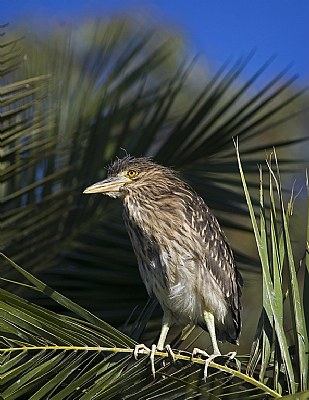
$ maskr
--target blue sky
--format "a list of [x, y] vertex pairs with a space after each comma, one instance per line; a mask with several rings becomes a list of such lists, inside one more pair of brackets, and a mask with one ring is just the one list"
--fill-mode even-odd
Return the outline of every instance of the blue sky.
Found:
[[1, 8], [1, 23], [9, 22], [14, 26], [18, 25], [20, 20], [31, 20], [31, 27], [35, 29], [33, 22], [34, 18], [45, 18], [49, 21], [65, 21], [78, 24], [80, 19], [92, 16], [104, 16], [121, 11], [142, 11], [156, 22], [166, 23], [169, 27], [181, 32], [188, 40], [192, 52], [205, 54], [214, 66], [218, 66], [226, 60], [230, 55], [237, 56], [248, 54], [253, 48], [257, 48], [256, 54], [248, 69], [248, 75], [256, 69], [272, 55], [276, 52], [278, 56], [268, 73], [269, 77], [291, 62], [295, 63], [292, 70], [300, 75], [299, 84], [309, 84], [309, 0], [179, 0], [71, 0], [54, 1], [34, 0], [0, 0]]

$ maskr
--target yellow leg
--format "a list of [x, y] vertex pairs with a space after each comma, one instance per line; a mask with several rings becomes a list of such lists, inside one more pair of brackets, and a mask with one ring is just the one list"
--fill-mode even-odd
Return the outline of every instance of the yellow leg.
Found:
[[168, 311], [164, 311], [164, 314], [162, 320], [162, 324], [161, 331], [157, 347], [158, 350], [163, 350], [164, 348], [166, 338], [170, 327], [172, 323], [172, 316], [170, 312]]
[[221, 354], [217, 343], [215, 327], [214, 315], [207, 311], [204, 311], [204, 319], [208, 330], [210, 335], [211, 340], [213, 347], [213, 352], [215, 355], [219, 355]]

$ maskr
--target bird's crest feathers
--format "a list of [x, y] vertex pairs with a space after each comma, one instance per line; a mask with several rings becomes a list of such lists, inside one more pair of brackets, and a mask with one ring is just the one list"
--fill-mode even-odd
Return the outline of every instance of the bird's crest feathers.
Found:
[[174, 175], [177, 175], [177, 173], [171, 169], [160, 165], [153, 161], [152, 157], [140, 157], [136, 158], [130, 155], [128, 155], [120, 159], [118, 158], [112, 163], [108, 167], [108, 175], [109, 177], [118, 175], [119, 173], [130, 169], [131, 168], [136, 168], [139, 172], [143, 170], [147, 171], [152, 169], [168, 171]]

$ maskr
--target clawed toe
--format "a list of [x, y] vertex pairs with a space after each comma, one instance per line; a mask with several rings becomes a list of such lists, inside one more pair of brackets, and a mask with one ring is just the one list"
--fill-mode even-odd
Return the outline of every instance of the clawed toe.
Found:
[[237, 354], [237, 353], [236, 351], [232, 351], [228, 353], [227, 352], [226, 356], [227, 358], [228, 356], [229, 360], [233, 360]]
[[194, 348], [192, 354], [191, 359], [192, 359], [198, 355], [206, 357], [204, 368], [204, 379], [205, 383], [208, 375], [208, 368], [210, 363], [216, 358], [221, 356], [221, 354], [219, 353], [217, 353], [210, 355], [205, 351], [198, 348]]
[[[161, 351], [165, 350], [168, 354], [171, 361], [174, 363], [176, 360], [175, 354], [170, 345], [166, 345], [165, 349], [160, 349], [154, 344], [149, 348], [143, 344], [139, 344], [135, 346], [133, 353], [134, 358], [137, 360], [139, 354], [149, 354], [150, 358], [151, 372], [155, 380], [156, 375], [155, 366], [155, 354], [157, 350]], [[204, 372], [204, 381], [206, 381], [208, 374], [208, 368], [211, 362], [212, 362], [218, 357], [226, 357], [228, 358], [227, 362], [234, 359], [237, 353], [233, 351], [226, 354], [227, 355], [222, 355], [219, 353], [209, 354], [205, 351], [198, 348], [194, 348], [191, 354], [191, 360], [199, 356], [205, 357]]]
[[154, 359], [155, 357], [155, 353], [157, 350], [160, 351], [166, 351], [170, 359], [173, 363], [176, 361], [175, 355], [170, 345], [166, 345], [164, 349], [162, 349], [158, 348], [154, 343], [151, 348], [150, 356], [151, 368], [152, 373], [154, 380], [155, 378], [155, 373], [156, 375], [155, 367], [155, 363]]
[[206, 381], [208, 374], [208, 370], [209, 364], [215, 360], [215, 358], [219, 357], [221, 356], [220, 352], [219, 354], [213, 354], [208, 357], [205, 362], [204, 371], [204, 376], [203, 378], [205, 382], [206, 382]]
[[208, 358], [209, 357], [211, 356], [205, 351], [198, 348], [194, 348], [192, 352], [191, 359], [195, 358], [198, 355], [203, 356]]
[[141, 354], [147, 354], [151, 353], [151, 351], [148, 347], [143, 344], [137, 344], [134, 348], [133, 355], [136, 360], [138, 359], [138, 355]]
[[191, 360], [198, 355], [205, 357], [206, 357], [204, 368], [204, 381], [206, 381], [208, 373], [208, 368], [210, 363], [214, 361], [217, 357], [228, 357], [228, 358], [227, 362], [234, 359], [237, 353], [235, 351], [227, 353], [226, 355], [222, 355], [219, 353], [215, 353], [211, 355], [210, 355], [205, 351], [198, 348], [194, 348], [191, 356]]
[[135, 346], [133, 353], [134, 358], [137, 360], [139, 354], [149, 354], [150, 358], [151, 370], [154, 380], [156, 375], [155, 366], [155, 354], [157, 350], [160, 351], [166, 351], [171, 361], [174, 362], [176, 361], [175, 355], [170, 345], [166, 345], [165, 349], [159, 349], [154, 343], [151, 347], [151, 349], [146, 346], [143, 344], [139, 344]]
[[155, 354], [157, 347], [154, 343], [151, 347], [150, 358], [151, 370], [154, 380], [155, 378], [155, 373], [156, 375], [155, 366], [155, 362], [154, 357], [155, 359]]
[[135, 346], [133, 353], [134, 358], [137, 360], [139, 354], [149, 354], [150, 356], [151, 371], [154, 378], [155, 380], [155, 364], [154, 357], [155, 359], [155, 354], [157, 347], [155, 344], [152, 345], [150, 350], [147, 346], [146, 346], [143, 344], [139, 344]]
[[166, 345], [165, 349], [169, 356], [169, 357], [174, 364], [176, 360], [175, 355], [175, 354], [172, 349], [170, 345]]

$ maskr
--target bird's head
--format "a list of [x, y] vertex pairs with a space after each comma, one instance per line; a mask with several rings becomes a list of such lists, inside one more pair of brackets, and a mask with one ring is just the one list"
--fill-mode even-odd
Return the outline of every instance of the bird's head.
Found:
[[175, 177], [175, 173], [168, 168], [158, 165], [148, 158], [136, 158], [128, 156], [121, 159], [117, 159], [108, 169], [107, 179], [96, 183], [86, 188], [83, 193], [88, 194], [100, 193], [115, 198], [120, 197], [124, 198], [130, 191], [154, 188], [162, 187], [162, 182], [164, 183], [168, 177]]

